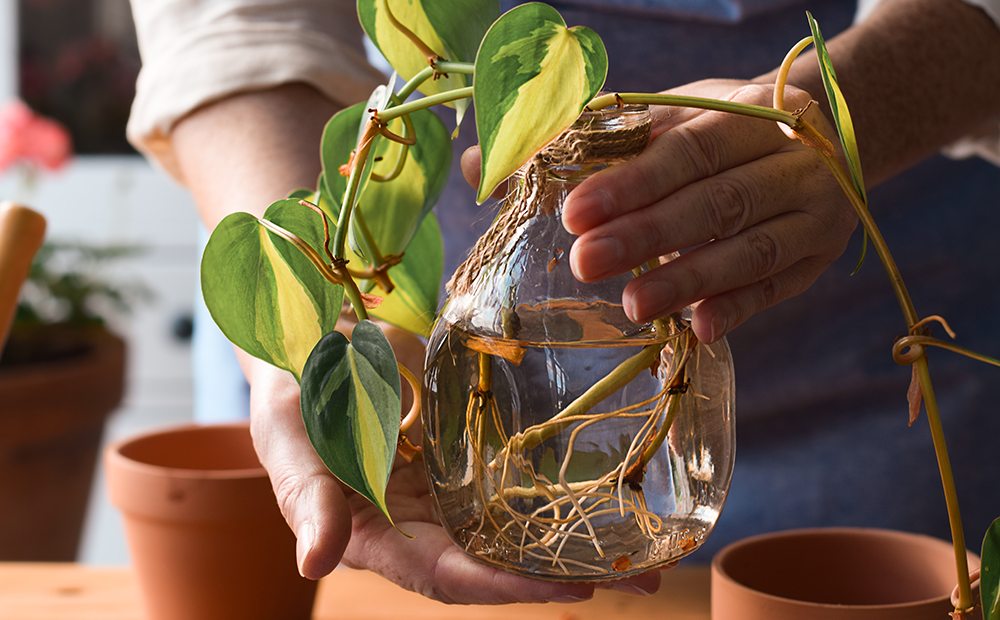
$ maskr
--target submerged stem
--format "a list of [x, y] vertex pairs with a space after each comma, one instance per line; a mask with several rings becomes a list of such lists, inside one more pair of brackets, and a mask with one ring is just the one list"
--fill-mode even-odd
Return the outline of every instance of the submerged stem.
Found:
[[640, 373], [652, 366], [664, 347], [665, 343], [648, 344], [639, 352], [626, 360], [550, 419], [548, 424], [533, 427], [519, 435], [512, 437], [509, 443], [497, 456], [490, 465], [492, 469], [504, 459], [507, 452], [528, 450], [565, 429], [572, 421], [567, 419], [587, 412], [615, 392], [632, 381]]

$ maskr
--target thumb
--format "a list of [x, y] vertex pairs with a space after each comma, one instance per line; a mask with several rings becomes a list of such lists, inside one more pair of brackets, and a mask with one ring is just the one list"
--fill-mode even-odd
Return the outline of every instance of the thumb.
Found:
[[[478, 145], [469, 148], [464, 151], [460, 159], [460, 164], [464, 178], [472, 187], [478, 189], [481, 177], [481, 151]], [[501, 199], [505, 197], [507, 193], [507, 183], [501, 183], [490, 196], [495, 199]]]
[[280, 510], [297, 538], [296, 552], [299, 571], [305, 578], [318, 579], [329, 573], [339, 564], [351, 536], [351, 511], [339, 482], [329, 472], [309, 442], [299, 410], [299, 388], [292, 375], [255, 359], [251, 383], [251, 432], [260, 461], [268, 473]]
[[469, 148], [464, 151], [460, 160], [460, 164], [464, 178], [473, 188], [478, 188], [481, 176], [481, 152], [479, 146], [477, 145]]

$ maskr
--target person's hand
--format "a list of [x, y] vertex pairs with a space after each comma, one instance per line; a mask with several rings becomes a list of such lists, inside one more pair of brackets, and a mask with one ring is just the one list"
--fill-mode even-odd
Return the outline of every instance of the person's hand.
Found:
[[[774, 122], [687, 108], [653, 107], [653, 137], [647, 149], [634, 159], [591, 176], [572, 191], [565, 202], [562, 219], [567, 231], [579, 235], [569, 254], [573, 273], [584, 282], [612, 277], [678, 250], [682, 256], [634, 279], [623, 291], [623, 305], [632, 321], [645, 322], [694, 304], [693, 328], [701, 341], [713, 342], [757, 312], [804, 291], [844, 250], [858, 219], [825, 164], [812, 149], [785, 136]], [[771, 106], [773, 87], [732, 80], [711, 80], [688, 85], [671, 92]], [[475, 186], [478, 175], [478, 152], [467, 152], [463, 159], [463, 170]], [[785, 108], [795, 110], [811, 100], [807, 93], [788, 87]]]
[[[590, 584], [563, 584], [527, 579], [481, 564], [455, 546], [437, 520], [421, 462], [407, 463], [398, 457], [387, 491], [387, 506], [400, 529], [415, 538], [406, 538], [367, 500], [333, 478], [314, 451], [306, 435], [299, 408], [299, 389], [292, 375], [258, 360], [244, 360], [244, 367], [251, 382], [251, 430], [258, 455], [269, 474], [281, 510], [297, 538], [297, 556], [300, 573], [315, 580], [329, 573], [340, 563], [350, 567], [374, 571], [405, 588], [447, 603], [496, 604], [519, 602], [570, 602], [591, 598], [595, 587]], [[383, 326], [400, 361], [413, 371], [421, 369], [424, 347], [412, 334]], [[659, 572], [655, 571], [610, 584], [613, 588], [635, 594], [656, 592], [660, 581]]]

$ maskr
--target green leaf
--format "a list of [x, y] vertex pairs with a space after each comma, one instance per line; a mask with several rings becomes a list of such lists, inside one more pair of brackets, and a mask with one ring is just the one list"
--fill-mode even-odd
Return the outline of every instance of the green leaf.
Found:
[[395, 357], [387, 339], [377, 325], [369, 321], [360, 321], [355, 328], [350, 341], [338, 332], [329, 333], [319, 342], [306, 363], [302, 381], [301, 410], [307, 433], [317, 453], [335, 476], [374, 504], [390, 519], [385, 501], [385, 494], [396, 450], [401, 414], [400, 381]]
[[854, 186], [867, 205], [866, 195], [856, 137], [848, 106], [838, 83], [833, 66], [818, 24], [811, 14], [807, 12], [826, 92], [829, 99], [835, 123], [847, 161], [850, 175]]
[[[499, 15], [499, 2], [495, 0], [457, 0], [450, 2], [443, 0], [358, 0], [359, 19], [366, 33], [386, 59], [404, 80], [409, 80], [428, 66], [427, 60], [414, 43], [410, 40], [390, 22], [387, 7], [399, 23], [403, 24], [440, 57], [448, 61], [473, 62], [481, 40], [490, 26]], [[419, 90], [427, 96], [471, 85], [471, 76], [455, 74], [422, 83]], [[469, 103], [466, 98], [453, 104], [459, 116], [459, 123]]]
[[996, 519], [988, 529], [983, 542], [981, 557], [980, 595], [981, 598], [984, 620], [1000, 620], [1000, 519]]
[[482, 151], [481, 180], [477, 201], [481, 204], [498, 185], [538, 151], [574, 122], [585, 107], [601, 89], [607, 73], [607, 58], [604, 46], [598, 35], [585, 27], [567, 28], [565, 22], [555, 9], [539, 2], [519, 6], [504, 14], [488, 31], [476, 58], [474, 89], [477, 128]]
[[409, 246], [401, 263], [391, 268], [390, 273], [395, 288], [389, 295], [374, 289], [374, 282], [368, 285], [365, 291], [384, 296], [382, 304], [377, 308], [369, 310], [369, 314], [402, 328], [428, 338], [436, 315], [440, 285], [443, 272], [443, 243], [437, 220], [432, 212], [425, 218]]
[[[363, 218], [356, 224], [360, 230], [363, 221], [367, 232], [352, 231], [345, 257], [353, 268], [361, 269], [372, 266], [374, 258], [403, 253], [403, 261], [388, 271], [396, 287], [390, 294], [374, 289], [374, 282], [358, 283], [364, 290], [384, 297], [382, 305], [369, 313], [405, 329], [422, 334], [428, 334], [436, 312], [443, 265], [443, 254], [440, 230], [431, 210], [444, 188], [451, 165], [452, 152], [446, 129], [435, 114], [426, 109], [411, 115], [418, 143], [409, 148], [405, 165], [398, 177], [386, 182], [372, 180], [364, 186], [355, 211]], [[360, 104], [339, 113], [327, 124], [322, 143], [323, 174], [320, 181], [319, 206], [333, 219], [338, 217], [348, 180], [339, 174], [338, 167], [347, 162], [366, 113], [366, 104]], [[373, 167], [376, 174], [387, 175], [394, 166], [402, 145], [380, 138], [375, 153], [383, 158]], [[389, 126], [398, 131], [401, 124]], [[376, 248], [372, 248], [369, 239], [373, 240]]]
[[[431, 110], [420, 110], [410, 115], [418, 143], [410, 147], [379, 137], [373, 152], [376, 159], [372, 172], [376, 175], [387, 176], [393, 169], [405, 149], [406, 155], [405, 163], [398, 177], [386, 182], [369, 180], [361, 188], [355, 212], [361, 216], [354, 220], [349, 238], [352, 248], [370, 264], [376, 259], [403, 252], [415, 234], [422, 221], [440, 197], [446, 184], [452, 161], [452, 148], [447, 129]], [[339, 166], [347, 162], [357, 142], [358, 129], [367, 117], [366, 104], [358, 104], [339, 113], [327, 124], [322, 141], [323, 176], [330, 200], [336, 203], [335, 212], [339, 212], [349, 180], [338, 173]], [[399, 135], [404, 134], [402, 118], [389, 123], [389, 130]]]
[[[334, 330], [342, 304], [343, 288], [326, 280], [312, 262], [293, 244], [266, 229], [256, 217], [247, 213], [235, 213], [226, 217], [214, 230], [204, 252], [201, 265], [201, 279], [204, 298], [213, 318], [228, 339], [248, 353], [292, 373], [299, 379], [310, 352], [323, 335]], [[320, 253], [323, 240], [322, 225], [317, 214], [291, 199], [276, 202], [264, 213], [266, 219], [294, 233]]]
[[[381, 159], [375, 163], [373, 174], [384, 176], [390, 174], [405, 150], [405, 163], [397, 178], [384, 182], [372, 179], [359, 199], [358, 210], [367, 228], [367, 234], [360, 234], [359, 226], [352, 226], [351, 233], [352, 247], [359, 248], [363, 256], [373, 256], [373, 250], [367, 242], [371, 239], [383, 256], [401, 253], [406, 249], [424, 218], [440, 198], [449, 176], [452, 160], [452, 146], [448, 131], [437, 115], [429, 110], [421, 110], [410, 115], [417, 140], [416, 144], [410, 147], [385, 139], [380, 140], [375, 156]], [[403, 124], [400, 118], [389, 125], [391, 131], [401, 135]]]

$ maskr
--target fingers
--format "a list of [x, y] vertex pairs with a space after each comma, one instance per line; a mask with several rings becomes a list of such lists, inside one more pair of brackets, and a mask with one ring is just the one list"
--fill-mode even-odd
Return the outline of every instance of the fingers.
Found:
[[453, 604], [494, 604], [580, 601], [592, 598], [594, 586], [590, 584], [570, 584], [546, 582], [518, 576], [490, 567], [471, 558], [451, 541], [439, 525], [421, 522], [403, 522], [399, 527], [415, 538], [408, 539], [386, 523], [365, 531], [356, 530], [347, 554], [347, 558], [362, 560], [359, 566], [381, 574], [391, 581], [431, 599]]
[[[481, 176], [481, 152], [479, 146], [477, 145], [469, 148], [463, 152], [460, 161], [461, 168], [465, 179], [471, 187], [478, 188]], [[494, 190], [490, 197], [494, 199], [501, 199], [505, 197], [508, 190], [508, 184], [504, 181]]]
[[481, 175], [481, 153], [478, 146], [473, 146], [464, 151], [460, 160], [460, 166], [464, 177], [471, 187], [478, 188]]
[[[635, 322], [645, 322], [701, 302], [693, 317], [696, 334], [705, 342], [714, 341], [756, 312], [803, 291], [844, 250], [857, 219], [818, 154], [786, 136], [772, 122], [707, 111], [657, 119], [658, 127], [668, 126], [639, 157], [591, 176], [570, 193], [563, 209], [563, 222], [568, 231], [579, 235], [570, 252], [570, 266], [580, 281], [595, 281], [615, 276], [677, 251], [683, 255], [631, 281], [622, 295], [625, 312]], [[746, 85], [733, 91], [732, 100], [769, 106], [772, 87]], [[801, 91], [786, 92], [788, 107], [804, 106], [809, 96]], [[732, 85], [711, 83], [705, 89]]]
[[756, 313], [781, 301], [805, 291], [824, 269], [829, 266], [829, 262], [819, 256], [803, 260], [780, 272], [738, 289], [704, 299], [693, 308], [692, 327], [701, 342], [714, 342]]
[[[642, 154], [624, 165], [614, 166], [587, 179], [568, 196], [563, 211], [563, 224], [569, 232], [580, 235], [615, 218], [644, 207], [690, 184], [763, 157], [787, 145], [789, 141], [774, 122], [748, 118], [721, 112], [699, 114], [657, 137]], [[733, 101], [758, 104], [769, 99], [772, 91], [768, 86], [748, 85], [737, 90], [731, 97]]]
[[316, 454], [306, 435], [299, 409], [298, 385], [289, 373], [255, 360], [251, 378], [251, 432], [258, 455], [270, 478], [281, 511], [297, 538], [296, 554], [300, 574], [311, 579], [318, 579], [333, 570], [341, 559], [351, 533], [351, 512], [341, 487]]
[[[710, 343], [754, 313], [804, 290], [843, 251], [857, 220], [832, 180], [817, 181], [818, 164], [810, 151], [801, 150], [782, 158], [774, 169], [789, 173], [789, 179], [776, 178], [772, 195], [754, 191], [736, 192], [733, 209], [740, 214], [728, 227], [698, 221], [691, 227], [667, 208], [653, 207], [652, 212], [623, 217], [612, 226], [635, 231], [622, 264], [645, 256], [662, 254], [698, 244], [697, 231], [702, 229], [711, 240], [630, 282], [623, 294], [626, 313], [638, 323], [678, 310], [697, 301], [730, 292], [729, 302], [718, 301], [700, 312], [703, 321], [711, 312], [715, 327], [702, 326], [697, 333]], [[691, 195], [691, 203], [704, 214], [719, 210], [710, 202], [700, 201], [698, 186], [677, 193], [679, 201]], [[765, 160], [742, 172], [743, 177], [763, 179], [770, 184], [766, 170], [757, 170], [771, 164]], [[676, 220], [678, 232], [666, 233], [680, 238], [679, 245], [658, 235], [656, 226], [667, 226]], [[581, 260], [592, 260], [584, 247]], [[718, 179], [699, 184], [715, 184]], [[709, 220], [726, 221], [714, 216]]]

